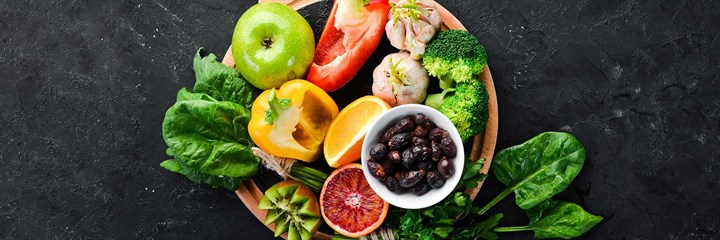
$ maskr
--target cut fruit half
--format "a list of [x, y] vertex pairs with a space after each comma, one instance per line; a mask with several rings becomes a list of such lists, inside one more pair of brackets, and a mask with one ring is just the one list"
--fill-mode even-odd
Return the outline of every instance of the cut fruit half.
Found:
[[328, 165], [335, 168], [359, 159], [361, 155], [362, 142], [366, 133], [374, 121], [378, 117], [384, 112], [392, 108], [383, 99], [373, 96], [366, 96], [358, 99], [349, 104], [343, 109], [340, 112], [331, 124], [325, 138], [323, 152]]
[[321, 224], [318, 208], [318, 203], [314, 195], [309, 188], [299, 182], [292, 180], [286, 180], [276, 184], [267, 190], [258, 205], [258, 209], [267, 210], [265, 225], [275, 224], [275, 238], [287, 232], [287, 240], [310, 240]]
[[326, 223], [337, 232], [348, 237], [358, 238], [367, 235], [379, 227], [385, 219], [389, 208], [389, 204], [377, 195], [372, 189], [365, 178], [360, 164], [353, 163], [345, 165], [331, 173], [325, 182], [320, 195], [320, 206], [322, 215]]

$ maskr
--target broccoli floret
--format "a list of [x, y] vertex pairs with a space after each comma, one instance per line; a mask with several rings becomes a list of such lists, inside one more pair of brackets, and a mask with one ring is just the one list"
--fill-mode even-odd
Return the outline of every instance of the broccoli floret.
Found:
[[[489, 96], [483, 83], [477, 79], [476, 81], [458, 82], [453, 95], [446, 94], [440, 101], [439, 110], [450, 119], [457, 129], [464, 143], [484, 130], [489, 116], [488, 109], [488, 102]], [[425, 103], [429, 106], [428, 102]]]
[[458, 130], [463, 141], [465, 142], [485, 129], [488, 118], [488, 94], [483, 83], [478, 80], [478, 76], [487, 65], [487, 53], [476, 37], [466, 31], [458, 30], [449, 30], [438, 33], [429, 43], [423, 56], [423, 63], [429, 74], [440, 79], [440, 87], [445, 90], [441, 93], [428, 95], [425, 104], [438, 109], [449, 118]]
[[479, 43], [478, 39], [467, 31], [459, 30], [447, 30], [437, 34], [434, 39], [430, 41], [423, 56], [423, 63], [430, 75], [440, 78], [440, 87], [443, 89], [452, 88], [455, 82], [464, 82], [472, 80], [481, 73], [487, 64], [487, 54], [484, 47]]

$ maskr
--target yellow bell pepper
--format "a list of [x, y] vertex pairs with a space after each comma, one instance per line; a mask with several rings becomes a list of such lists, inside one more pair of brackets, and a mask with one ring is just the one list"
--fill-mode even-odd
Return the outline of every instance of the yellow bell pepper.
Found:
[[286, 82], [278, 89], [269, 89], [260, 94], [253, 104], [251, 120], [248, 125], [248, 130], [252, 139], [258, 147], [271, 154], [283, 157], [292, 158], [308, 162], [316, 160], [322, 152], [322, 143], [330, 125], [339, 112], [337, 105], [325, 91], [308, 81], [298, 79]]

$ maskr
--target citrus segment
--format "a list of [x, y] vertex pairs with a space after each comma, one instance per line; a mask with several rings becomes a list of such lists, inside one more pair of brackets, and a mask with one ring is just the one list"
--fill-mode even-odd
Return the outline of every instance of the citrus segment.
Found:
[[320, 195], [320, 206], [322, 215], [326, 223], [332, 228], [339, 233], [346, 236], [356, 238], [367, 235], [379, 227], [385, 219], [389, 207], [388, 203], [378, 196], [371, 188], [365, 178], [360, 164], [347, 164], [336, 170], [329, 176], [325, 182]]
[[362, 141], [371, 124], [381, 114], [392, 107], [381, 99], [373, 96], [366, 96], [358, 99], [349, 104], [343, 109], [340, 112], [331, 124], [325, 139], [324, 152], [325, 158], [329, 166], [336, 168], [342, 165], [358, 160], [361, 154]]

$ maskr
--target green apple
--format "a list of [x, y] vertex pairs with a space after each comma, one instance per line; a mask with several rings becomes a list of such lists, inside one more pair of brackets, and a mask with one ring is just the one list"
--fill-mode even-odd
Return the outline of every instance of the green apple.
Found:
[[293, 79], [304, 78], [313, 60], [315, 47], [314, 34], [308, 22], [292, 8], [280, 3], [269, 2], [256, 4], [247, 10], [240, 18], [235, 28], [232, 40], [232, 53], [238, 70], [252, 85], [260, 89], [265, 90], [273, 87], [277, 88], [285, 82]]

